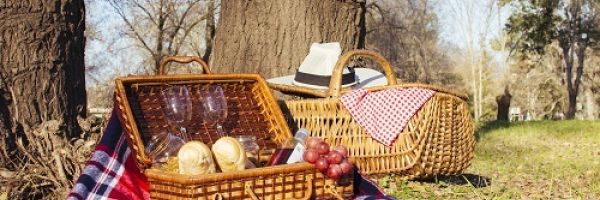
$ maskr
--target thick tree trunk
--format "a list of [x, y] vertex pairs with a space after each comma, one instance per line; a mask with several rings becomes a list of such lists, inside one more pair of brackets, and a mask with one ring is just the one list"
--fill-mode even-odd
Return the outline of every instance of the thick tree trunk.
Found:
[[[14, 0], [0, 1], [0, 73], [2, 82], [0, 84], [0, 134], [2, 138], [9, 137], [14, 138], [25, 132], [29, 132], [43, 121], [54, 120], [63, 121], [65, 137], [72, 137], [81, 134], [76, 117], [85, 115], [86, 107], [86, 98], [84, 78], [85, 13], [83, 0], [32, 0], [28, 1]], [[3, 144], [14, 142], [6, 139]]]
[[220, 72], [246, 72], [259, 73], [267, 78], [277, 76], [285, 75], [294, 73], [308, 52], [311, 43], [318, 42], [340, 42], [345, 51], [364, 47], [365, 25], [364, 17], [365, 11], [365, 0], [360, 0], [228, 0], [221, 3], [221, 16], [217, 30], [211, 63], [213, 70]]

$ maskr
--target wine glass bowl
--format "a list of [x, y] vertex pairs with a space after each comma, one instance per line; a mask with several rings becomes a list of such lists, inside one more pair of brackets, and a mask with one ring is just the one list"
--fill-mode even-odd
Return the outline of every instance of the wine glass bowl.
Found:
[[186, 129], [183, 124], [191, 120], [192, 112], [192, 104], [190, 95], [188, 90], [186, 86], [180, 85], [173, 85], [175, 86], [170, 86], [165, 89], [161, 91], [161, 98], [163, 105], [161, 107], [164, 113], [164, 117], [172, 132], [177, 133], [176, 135], [180, 137], [185, 141], [189, 141], [190, 137]]
[[152, 161], [152, 163], [162, 163], [166, 162], [169, 157], [176, 155], [180, 147], [184, 145], [185, 143], [184, 139], [180, 137], [169, 132], [160, 132], [150, 137], [145, 148], [145, 152]]
[[217, 85], [210, 85], [202, 90], [201, 91], [202, 100], [203, 108], [203, 119], [206, 124], [210, 125], [215, 124], [218, 133], [220, 137], [227, 136], [223, 129], [223, 123], [226, 119], [228, 114], [228, 110], [227, 101], [223, 91], [222, 87]]

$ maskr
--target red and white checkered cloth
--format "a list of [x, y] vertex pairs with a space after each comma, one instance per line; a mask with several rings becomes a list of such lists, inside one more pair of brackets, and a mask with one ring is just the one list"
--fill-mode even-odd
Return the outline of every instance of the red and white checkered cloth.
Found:
[[341, 101], [344, 106], [351, 114], [355, 121], [371, 135], [376, 140], [388, 146], [391, 146], [411, 118], [435, 93], [431, 90], [414, 88], [408, 88], [404, 89], [388, 89], [376, 92], [372, 92], [362, 89], [353, 91], [346, 94], [341, 97]]

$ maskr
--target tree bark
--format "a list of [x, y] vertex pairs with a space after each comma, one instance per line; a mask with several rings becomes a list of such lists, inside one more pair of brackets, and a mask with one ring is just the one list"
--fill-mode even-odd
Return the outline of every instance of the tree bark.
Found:
[[564, 40], [560, 40], [560, 46], [563, 52], [563, 64], [565, 69], [566, 85], [568, 102], [567, 109], [565, 112], [565, 117], [568, 119], [574, 119], [576, 111], [576, 106], [577, 90], [574, 89], [573, 80], [573, 65], [574, 61], [573, 50], [573, 46]]
[[[86, 112], [86, 102], [84, 64], [85, 28], [85, 12], [83, 0], [32, 0], [28, 1], [14, 0], [5, 0], [0, 2], [0, 73], [2, 82], [0, 84], [0, 131], [3, 139], [16, 137], [25, 132], [29, 132], [43, 121], [58, 120], [63, 123], [65, 137], [73, 137], [80, 135], [80, 129], [77, 122], [77, 116], [84, 116]], [[2, 144], [14, 142], [9, 139]]]
[[212, 52], [213, 44], [213, 40], [215, 37], [216, 28], [214, 14], [215, 16], [215, 1], [213, 0], [208, 0], [207, 3], [208, 8], [207, 9], [207, 14], [205, 30], [204, 35], [205, 49], [203, 54], [202, 55], [202, 59], [207, 62], [211, 61], [210, 60], [210, 56]]
[[308, 53], [310, 45], [315, 42], [340, 42], [344, 51], [364, 47], [365, 28], [365, 0], [228, 0], [221, 3], [221, 16], [217, 30], [213, 52], [210, 63], [214, 71], [221, 72], [243, 72], [258, 73], [266, 77], [270, 77], [293, 74]]

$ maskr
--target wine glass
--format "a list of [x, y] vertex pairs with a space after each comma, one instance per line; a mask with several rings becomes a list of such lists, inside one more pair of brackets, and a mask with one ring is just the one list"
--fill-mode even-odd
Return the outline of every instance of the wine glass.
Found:
[[226, 99], [224, 95], [222, 87], [215, 85], [210, 85], [206, 89], [201, 91], [201, 95], [203, 96], [203, 101], [204, 113], [203, 111], [204, 121], [208, 124], [216, 124], [217, 133], [218, 133], [220, 137], [227, 136], [224, 132], [222, 124], [227, 117], [228, 108]]
[[192, 107], [191, 98], [188, 90], [186, 86], [171, 86], [166, 89], [162, 90], [161, 93], [162, 101], [165, 105], [161, 106], [164, 113], [165, 118], [168, 124], [174, 131], [172, 132], [178, 132], [177, 136], [181, 137], [185, 142], [189, 141], [190, 137], [186, 129], [183, 125], [184, 122], [191, 120], [192, 111]]
[[153, 163], [162, 163], [167, 162], [168, 158], [174, 156], [178, 151], [186, 142], [180, 137], [169, 132], [160, 132], [160, 133], [152, 135], [149, 139], [145, 149], [146, 154], [149, 156]]
[[238, 135], [237, 138], [238, 142], [241, 144], [245, 151], [249, 161], [253, 163], [256, 166], [260, 166], [260, 156], [259, 151], [260, 153], [260, 147], [257, 143], [257, 139], [256, 136], [250, 135]]

